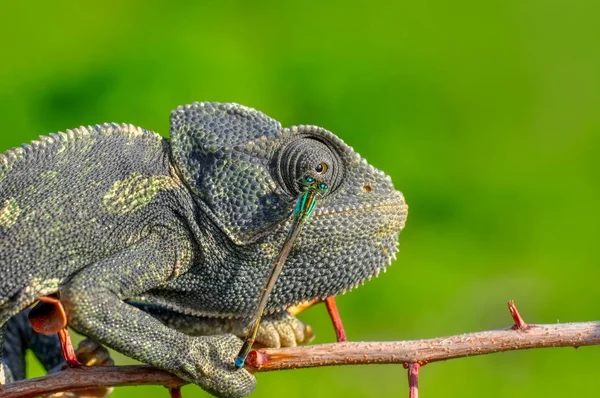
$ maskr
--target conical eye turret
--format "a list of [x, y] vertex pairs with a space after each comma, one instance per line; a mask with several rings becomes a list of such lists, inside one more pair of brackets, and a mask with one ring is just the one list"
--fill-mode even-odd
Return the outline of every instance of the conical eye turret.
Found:
[[294, 197], [303, 192], [311, 185], [322, 194], [329, 193], [340, 185], [343, 174], [343, 165], [339, 156], [333, 149], [324, 142], [314, 137], [308, 136], [300, 136], [285, 143], [277, 153], [274, 173], [280, 183], [287, 192]]

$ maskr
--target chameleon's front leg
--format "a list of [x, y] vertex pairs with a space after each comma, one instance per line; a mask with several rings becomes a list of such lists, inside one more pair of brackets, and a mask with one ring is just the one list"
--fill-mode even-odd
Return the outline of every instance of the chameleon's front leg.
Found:
[[255, 378], [245, 370], [235, 370], [233, 360], [242, 343], [234, 335], [191, 337], [167, 327], [149, 315], [128, 304], [124, 300], [161, 285], [172, 276], [174, 269], [187, 266], [179, 261], [179, 254], [190, 248], [185, 239], [175, 243], [172, 236], [164, 239], [157, 234], [151, 236], [131, 247], [86, 268], [74, 276], [61, 292], [61, 299], [67, 311], [70, 325], [93, 339], [142, 362], [167, 370], [191, 382], [216, 395], [227, 397], [238, 397], [250, 394], [254, 390]]

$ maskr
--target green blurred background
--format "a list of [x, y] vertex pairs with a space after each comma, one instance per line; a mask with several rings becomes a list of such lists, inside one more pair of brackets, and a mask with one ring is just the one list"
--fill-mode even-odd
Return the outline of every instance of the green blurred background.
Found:
[[[594, 0], [456, 1], [322, 2], [233, 1], [211, 2], [144, 2], [104, 1], [86, 5], [60, 1], [1, 5], [2, 61], [0, 65], [0, 150], [8, 149], [48, 132], [107, 121], [128, 122], [168, 135], [169, 110], [196, 100], [235, 101], [261, 110], [286, 124], [319, 124], [336, 133], [376, 166], [389, 173], [411, 207], [398, 259], [386, 274], [337, 300], [350, 340], [391, 340], [424, 338], [511, 326], [506, 301], [514, 298], [527, 322], [550, 323], [600, 319], [599, 301], [600, 157], [600, 3]], [[600, 347], [513, 352], [433, 364], [423, 368], [420, 385], [422, 397], [516, 397], [595, 396], [600, 390]], [[255, 397], [390, 397], [407, 395], [407, 380], [401, 365], [313, 369], [261, 374]], [[317, 331], [316, 343], [332, 342], [335, 337], [323, 306], [318, 306], [301, 315]], [[163, 387], [118, 388], [113, 397], [167, 397]], [[185, 387], [184, 397], [206, 396], [197, 386]], [[32, 364], [30, 375], [42, 373]]]

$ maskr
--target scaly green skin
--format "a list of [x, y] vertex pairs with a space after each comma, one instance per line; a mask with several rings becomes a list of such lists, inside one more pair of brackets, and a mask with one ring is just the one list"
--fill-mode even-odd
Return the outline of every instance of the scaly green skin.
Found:
[[[303, 188], [299, 181], [307, 175], [328, 184], [329, 190], [318, 198], [317, 207], [288, 259], [268, 303], [259, 341], [271, 346], [300, 344], [312, 338], [311, 330], [285, 312], [285, 307], [308, 300], [340, 294], [369, 279], [390, 263], [397, 250], [397, 238], [406, 218], [407, 208], [401, 193], [395, 190], [388, 176], [372, 167], [332, 133], [318, 127], [301, 126], [284, 129], [275, 121], [260, 112], [234, 104], [194, 103], [171, 113], [171, 140], [129, 125], [104, 125], [67, 131], [0, 155], [0, 276], [0, 325], [4, 325], [39, 296], [59, 292], [71, 326], [95, 340], [136, 359], [170, 371], [216, 395], [229, 397], [246, 396], [254, 389], [255, 378], [243, 369], [235, 370], [233, 361], [242, 343], [235, 335], [243, 335], [269, 270], [290, 225], [292, 211]], [[11, 358], [14, 367], [20, 359]]]

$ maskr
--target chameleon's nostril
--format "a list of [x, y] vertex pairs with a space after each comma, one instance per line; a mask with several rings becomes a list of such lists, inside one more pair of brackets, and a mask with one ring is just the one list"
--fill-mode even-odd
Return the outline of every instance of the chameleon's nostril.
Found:
[[364, 184], [363, 189], [366, 192], [370, 192], [372, 191], [372, 187], [369, 185], [365, 185]]

